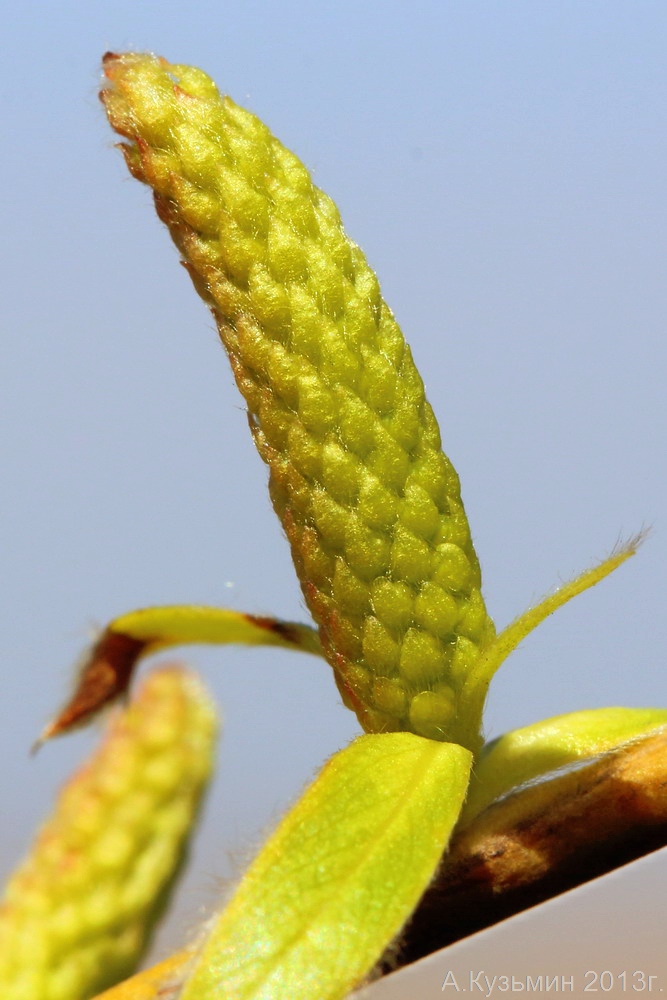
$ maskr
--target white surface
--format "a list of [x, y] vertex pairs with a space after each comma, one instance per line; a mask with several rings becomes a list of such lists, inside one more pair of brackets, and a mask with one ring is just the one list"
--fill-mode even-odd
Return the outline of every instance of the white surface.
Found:
[[667, 923], [667, 849], [664, 849], [509, 919], [388, 976], [353, 996], [355, 1000], [427, 1000], [438, 997], [454, 997], [464, 993], [473, 996], [515, 994], [560, 993], [576, 997], [608, 995], [612, 996], [667, 993], [667, 949], [664, 936]]

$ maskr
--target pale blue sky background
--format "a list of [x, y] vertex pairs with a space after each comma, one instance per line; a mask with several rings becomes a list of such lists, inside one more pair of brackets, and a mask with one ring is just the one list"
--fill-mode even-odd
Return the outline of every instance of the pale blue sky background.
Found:
[[[501, 626], [559, 581], [608, 553], [618, 538], [651, 524], [654, 530], [637, 559], [544, 625], [503, 668], [492, 688], [488, 716], [490, 734], [567, 710], [607, 704], [665, 705], [667, 517], [665, 367], [666, 282], [667, 6], [661, 2], [524, 2], [242, 3], [24, 2], [5, 17], [0, 84], [3, 257], [0, 302], [2, 335], [0, 541], [2, 584], [0, 743], [2, 872], [14, 865], [58, 784], [93, 743], [88, 732], [56, 743], [29, 760], [27, 748], [63, 696], [88, 628], [134, 606], [178, 601], [226, 604], [256, 612], [306, 618], [287, 549], [267, 499], [264, 468], [253, 450], [239, 397], [212, 325], [153, 212], [148, 191], [129, 178], [96, 98], [99, 58], [106, 49], [151, 49], [177, 62], [197, 63], [266, 122], [314, 171], [317, 183], [338, 201], [349, 235], [364, 247], [411, 345], [441, 425], [446, 450], [460, 473], [491, 612]], [[186, 658], [200, 667], [227, 717], [219, 774], [176, 920], [192, 923], [200, 903], [212, 904], [220, 884], [277, 815], [324, 759], [358, 732], [354, 717], [341, 707], [327, 666], [298, 654], [190, 649]]]

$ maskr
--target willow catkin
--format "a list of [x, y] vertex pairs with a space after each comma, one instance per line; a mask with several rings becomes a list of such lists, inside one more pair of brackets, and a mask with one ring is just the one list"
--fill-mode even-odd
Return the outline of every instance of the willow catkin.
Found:
[[85, 1000], [133, 972], [151, 930], [165, 903], [164, 894], [179, 869], [204, 788], [211, 773], [217, 725], [214, 708], [197, 678], [180, 668], [163, 668], [148, 676], [129, 708], [115, 716], [100, 749], [64, 787], [54, 809], [19, 868], [11, 878], [0, 906], [0, 994], [4, 1000]]
[[366, 731], [409, 730], [428, 737], [478, 745], [479, 717], [469, 718], [460, 696], [464, 679], [495, 632], [480, 593], [480, 572], [454, 469], [441, 450], [439, 430], [405, 340], [360, 249], [345, 235], [335, 204], [313, 184], [306, 168], [256, 117], [222, 96], [204, 72], [142, 54], [106, 55], [104, 65], [109, 84], [101, 93], [112, 127], [128, 140], [121, 147], [132, 175], [153, 187], [159, 217], [167, 224], [197, 289], [213, 311], [239, 387], [246, 401], [255, 442], [269, 468], [271, 498], [288, 537], [300, 582], [345, 703], [355, 711]]

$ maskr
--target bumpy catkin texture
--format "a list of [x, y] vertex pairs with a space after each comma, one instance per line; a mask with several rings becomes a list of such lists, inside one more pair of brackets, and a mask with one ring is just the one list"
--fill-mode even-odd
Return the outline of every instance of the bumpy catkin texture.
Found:
[[495, 631], [480, 593], [480, 573], [454, 469], [442, 452], [438, 427], [404, 338], [360, 249], [346, 237], [335, 204], [313, 184], [305, 166], [276, 140], [261, 121], [220, 94], [205, 73], [148, 55], [107, 55], [104, 69], [110, 84], [101, 93], [111, 125], [129, 141], [122, 146], [131, 174], [153, 187], [158, 214], [167, 225], [199, 292], [212, 308], [239, 387], [246, 401], [257, 448], [270, 469], [270, 495], [286, 532], [301, 585], [344, 700], [368, 731], [408, 730], [432, 738], [474, 742], [470, 719], [460, 721], [457, 700], [465, 675]]
[[179, 867], [203, 790], [211, 771], [217, 725], [213, 707], [198, 680], [181, 668], [167, 668], [154, 672], [143, 684], [131, 706], [115, 717], [99, 751], [62, 790], [53, 813], [40, 832], [26, 859], [10, 880], [0, 907], [0, 996], [5, 1000], [85, 1000], [133, 972], [156, 918], [161, 914], [167, 889]]

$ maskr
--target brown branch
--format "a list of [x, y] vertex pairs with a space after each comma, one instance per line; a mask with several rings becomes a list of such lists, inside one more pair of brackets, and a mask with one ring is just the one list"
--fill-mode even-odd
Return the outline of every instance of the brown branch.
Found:
[[384, 970], [405, 965], [486, 927], [658, 849], [667, 844], [667, 731], [662, 731], [610, 753], [590, 765], [527, 788], [486, 809], [462, 834], [455, 836], [435, 882], [426, 893], [406, 929], [398, 952], [384, 962]]

